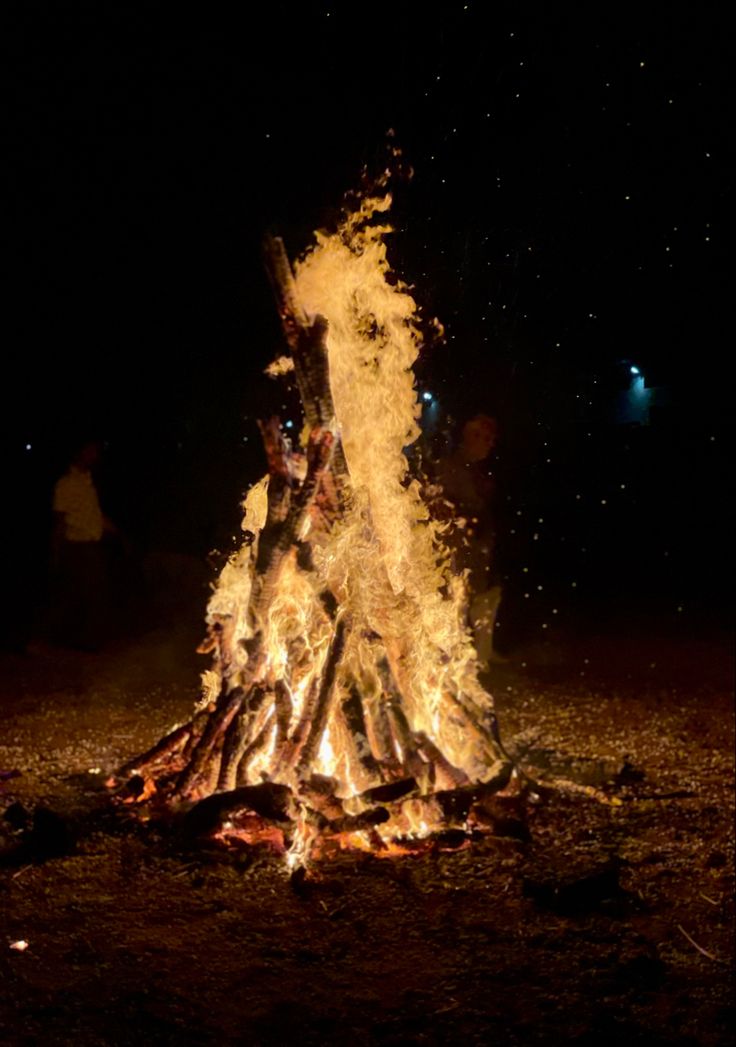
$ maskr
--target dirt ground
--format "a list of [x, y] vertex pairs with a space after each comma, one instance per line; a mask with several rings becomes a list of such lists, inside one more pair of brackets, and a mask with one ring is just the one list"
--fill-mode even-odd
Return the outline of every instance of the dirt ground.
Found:
[[734, 730], [731, 652], [723, 639], [595, 637], [519, 652], [494, 674], [501, 727], [507, 743], [526, 738], [527, 761], [537, 772], [593, 785], [623, 802], [618, 807], [581, 795], [555, 791], [528, 810], [529, 840], [494, 835], [468, 850], [387, 860], [351, 859], [321, 868], [314, 879], [295, 885], [276, 860], [179, 850], [165, 834], [109, 816], [103, 783], [108, 773], [188, 714], [197, 689], [196, 630], [191, 634], [161, 631], [95, 656], [44, 649], [28, 656], [6, 655], [0, 662], [0, 848], [0, 1043], [10, 1044], [433, 1044], [717, 1045], [731, 1043], [734, 867]]

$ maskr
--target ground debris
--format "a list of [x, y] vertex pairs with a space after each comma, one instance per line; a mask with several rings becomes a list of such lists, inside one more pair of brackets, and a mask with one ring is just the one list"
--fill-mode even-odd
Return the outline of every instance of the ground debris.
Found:
[[[591, 786], [624, 796], [617, 808], [553, 789], [529, 808], [527, 840], [489, 833], [465, 850], [414, 854], [395, 859], [345, 854], [303, 872], [292, 882], [282, 857], [257, 851], [185, 846], [176, 826], [144, 824], [124, 805], [125, 818], [110, 815], [92, 767], [109, 768], [146, 747], [189, 711], [188, 676], [157, 696], [155, 707], [142, 701], [154, 672], [130, 656], [134, 679], [125, 676], [126, 660], [119, 654], [74, 677], [71, 663], [49, 665], [26, 668], [22, 687], [10, 664], [0, 676], [5, 718], [0, 764], [24, 773], [3, 783], [1, 833], [10, 849], [27, 844], [35, 829], [47, 852], [42, 861], [27, 855], [0, 867], [0, 1023], [6, 1043], [159, 1044], [426, 1044], [548, 1043], [718, 1047], [729, 1042], [733, 1017], [730, 971], [720, 960], [732, 956], [734, 919], [733, 712], [729, 693], [694, 686], [673, 704], [633, 683], [587, 689], [515, 678], [513, 700], [499, 700], [499, 719], [506, 738], [537, 731], [552, 759], [576, 761], [586, 774], [602, 763], [615, 777]], [[54, 738], [55, 761], [36, 760], [34, 749]], [[514, 816], [500, 802], [488, 816]], [[25, 953], [9, 946], [27, 940]]]

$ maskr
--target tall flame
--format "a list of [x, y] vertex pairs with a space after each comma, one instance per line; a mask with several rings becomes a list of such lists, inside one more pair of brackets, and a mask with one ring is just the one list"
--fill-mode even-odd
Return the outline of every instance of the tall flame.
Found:
[[[355, 495], [353, 511], [330, 535], [319, 556], [321, 571], [358, 619], [383, 638], [416, 727], [433, 737], [442, 732], [441, 744], [462, 766], [467, 760], [467, 738], [452, 738], [452, 726], [443, 715], [442, 693], [448, 683], [462, 690], [467, 676], [475, 671], [475, 654], [463, 620], [464, 583], [452, 574], [439, 523], [431, 519], [416, 480], [409, 477], [405, 450], [420, 434], [418, 422], [421, 410], [412, 369], [422, 347], [417, 305], [405, 284], [392, 278], [385, 239], [392, 226], [373, 222], [391, 208], [391, 195], [365, 197], [334, 234], [316, 233], [316, 244], [296, 266], [297, 295], [308, 313], [326, 316], [331, 385], [336, 416]], [[361, 664], [361, 650], [352, 652], [355, 663]]]
[[[272, 679], [289, 679], [292, 728], [296, 725], [313, 682], [320, 678], [334, 622], [327, 621], [317, 593], [329, 589], [351, 622], [336, 684], [340, 688], [356, 682], [366, 705], [387, 701], [383, 668], [399, 688], [411, 730], [427, 736], [457, 768], [478, 779], [485, 771], [484, 757], [460, 723], [446, 694], [473, 693], [477, 659], [464, 621], [464, 580], [452, 574], [440, 524], [431, 518], [416, 479], [411, 478], [405, 451], [419, 436], [420, 407], [412, 368], [423, 344], [417, 306], [406, 285], [392, 277], [385, 239], [392, 229], [383, 219], [392, 204], [388, 191], [364, 197], [333, 234], [317, 233], [314, 244], [295, 267], [296, 294], [306, 314], [326, 318], [330, 381], [335, 410], [333, 428], [342, 441], [352, 489], [351, 505], [330, 529], [315, 529], [310, 535], [315, 570], [311, 575], [299, 570], [294, 557], [287, 558], [265, 622], [255, 623], [248, 618], [252, 570], [267, 504], [267, 478], [254, 486], [246, 499], [244, 525], [250, 539], [224, 569], [208, 608], [210, 623], [227, 616], [238, 640], [247, 641], [257, 626], [264, 629]], [[374, 784], [355, 750], [368, 739], [346, 739], [346, 724], [334, 702], [314, 759], [314, 769], [339, 779], [339, 795], [347, 798]], [[270, 768], [260, 758], [257, 770], [279, 778], [277, 746]], [[404, 755], [398, 738], [394, 746], [400, 763]], [[235, 644], [244, 665], [246, 644]]]

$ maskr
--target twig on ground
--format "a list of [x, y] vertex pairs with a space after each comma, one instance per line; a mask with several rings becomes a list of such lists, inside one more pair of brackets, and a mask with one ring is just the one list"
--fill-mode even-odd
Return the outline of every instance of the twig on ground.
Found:
[[726, 961], [725, 961], [716, 956], [698, 944], [679, 923], [677, 928], [697, 951], [710, 960], [724, 965]]
[[710, 897], [701, 891], [698, 891], [699, 895], [705, 900], [714, 906], [718, 906], [720, 903], [716, 900]]

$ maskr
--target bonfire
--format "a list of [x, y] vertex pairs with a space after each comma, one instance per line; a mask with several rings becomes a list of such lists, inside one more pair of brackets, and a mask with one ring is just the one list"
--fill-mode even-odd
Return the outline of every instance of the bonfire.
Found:
[[243, 543], [223, 568], [207, 607], [208, 636], [201, 650], [212, 653], [213, 664], [203, 675], [203, 695], [191, 719], [120, 770], [116, 783], [129, 779], [127, 799], [156, 799], [167, 808], [188, 810], [189, 823], [220, 838], [265, 846], [285, 855], [292, 866], [348, 847], [388, 855], [423, 845], [461, 846], [488, 821], [488, 812], [499, 792], [513, 791], [516, 772], [498, 737], [492, 697], [479, 683], [477, 658], [466, 623], [466, 579], [453, 573], [445, 539], [447, 523], [434, 519], [408, 466], [406, 450], [419, 436], [420, 408], [413, 369], [422, 345], [424, 326], [409, 288], [391, 273], [386, 244], [391, 197], [384, 181], [347, 210], [334, 233], [317, 232], [314, 243], [292, 268], [281, 239], [267, 239], [265, 255], [288, 350], [268, 370], [294, 379], [303, 407], [303, 428], [293, 443], [276, 418], [261, 424], [269, 474], [252, 486], [244, 502]]

